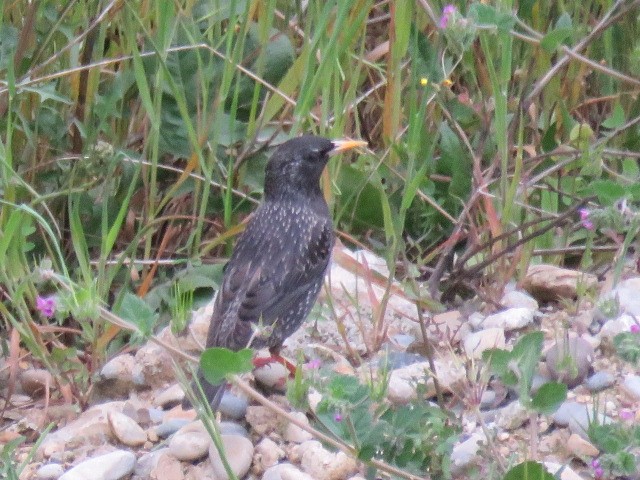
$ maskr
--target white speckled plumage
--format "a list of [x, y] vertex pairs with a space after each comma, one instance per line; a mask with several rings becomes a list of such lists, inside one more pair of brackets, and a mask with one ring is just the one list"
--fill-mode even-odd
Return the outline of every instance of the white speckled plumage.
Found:
[[[207, 340], [207, 347], [218, 346], [236, 350], [249, 346], [279, 348], [287, 337], [297, 330], [309, 313], [319, 293], [335, 239], [331, 217], [319, 185], [320, 176], [328, 160], [328, 155], [336, 146], [332, 141], [320, 137], [304, 136], [288, 141], [279, 147], [268, 162], [265, 177], [264, 200], [252, 216], [238, 240], [233, 253], [226, 267], [222, 283], [216, 299]], [[200, 380], [214, 410], [219, 402], [221, 386], [208, 384], [200, 374]]]

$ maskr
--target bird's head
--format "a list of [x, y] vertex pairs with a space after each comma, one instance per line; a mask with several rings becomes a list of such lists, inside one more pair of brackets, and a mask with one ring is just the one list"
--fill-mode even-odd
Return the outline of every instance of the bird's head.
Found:
[[270, 159], [266, 167], [264, 192], [266, 199], [276, 199], [281, 196], [300, 194], [305, 195], [311, 195], [320, 193], [319, 181], [323, 170], [331, 156], [357, 147], [366, 146], [367, 142], [352, 140], [330, 140], [322, 137], [306, 135], [289, 140], [278, 147]]

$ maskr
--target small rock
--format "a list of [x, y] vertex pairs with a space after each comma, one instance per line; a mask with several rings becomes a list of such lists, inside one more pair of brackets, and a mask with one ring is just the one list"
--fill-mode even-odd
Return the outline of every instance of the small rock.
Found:
[[520, 291], [516, 290], [510, 290], [504, 294], [500, 302], [503, 307], [508, 308], [526, 308], [532, 311], [536, 311], [539, 307], [538, 303], [535, 299], [525, 292]]
[[173, 418], [155, 427], [154, 431], [156, 435], [160, 438], [166, 438], [176, 432], [181, 428], [190, 423], [192, 423], [189, 420], [180, 418]]
[[44, 395], [46, 388], [51, 389], [55, 387], [51, 373], [47, 370], [43, 369], [29, 369], [22, 372], [20, 376], [20, 381], [23, 391], [32, 398]]
[[631, 399], [635, 401], [640, 400], [640, 377], [636, 375], [630, 374], [625, 376], [624, 380], [621, 385], [621, 390]]
[[[574, 471], [567, 465], [563, 465], [552, 462], [543, 462], [548, 472], [555, 476], [557, 473], [560, 480], [583, 480], [583, 477], [578, 474]], [[554, 478], [558, 478], [557, 476]]]
[[222, 435], [238, 435], [243, 436], [249, 438], [249, 434], [245, 427], [237, 423], [228, 421], [223, 421], [219, 423], [219, 430]]
[[264, 471], [273, 466], [278, 464], [279, 460], [285, 457], [285, 452], [272, 440], [268, 438], [263, 438], [255, 447], [254, 463], [259, 467], [260, 471]]
[[487, 438], [481, 432], [474, 432], [470, 437], [454, 446], [451, 455], [451, 460], [452, 472], [455, 474], [459, 474], [476, 459], [478, 452]]
[[618, 302], [619, 311], [622, 312], [640, 317], [640, 277], [634, 277], [622, 281], [612, 290], [607, 294], [603, 296], [602, 300], [614, 299]]
[[64, 468], [60, 464], [54, 463], [49, 463], [38, 468], [36, 474], [37, 480], [54, 480], [59, 478], [64, 472]]
[[264, 473], [261, 480], [315, 480], [313, 477], [303, 472], [293, 465], [289, 463], [282, 463], [269, 468]]
[[493, 327], [495, 328], [489, 328], [468, 334], [464, 339], [463, 343], [465, 352], [468, 357], [476, 359], [482, 358], [482, 355], [484, 351], [495, 348], [504, 349], [506, 344], [505, 337], [505, 333], [503, 328]]
[[225, 416], [232, 419], [237, 420], [241, 419], [245, 417], [248, 405], [247, 399], [236, 395], [230, 391], [226, 390], [223, 395], [218, 408], [218, 411]]
[[[288, 423], [284, 431], [283, 439], [286, 441], [300, 444], [313, 438], [311, 434], [297, 425], [292, 423]], [[292, 412], [292, 416], [299, 420], [309, 426], [309, 421], [306, 415], [302, 412]]]
[[609, 388], [615, 384], [615, 376], [609, 372], [605, 371], [601, 371], [595, 373], [586, 380], [585, 385], [592, 393], [596, 393], [605, 390]]
[[378, 365], [379, 368], [383, 368], [389, 370], [393, 370], [424, 361], [426, 359], [421, 355], [412, 353], [392, 351], [386, 350], [388, 351], [381, 351], [379, 356]]
[[119, 480], [126, 477], [132, 473], [134, 469], [136, 461], [136, 457], [133, 453], [126, 451], [118, 450], [113, 452], [86, 460], [72, 468], [61, 476], [59, 480]]
[[166, 446], [157, 450], [155, 450], [142, 454], [137, 460], [133, 475], [132, 480], [146, 480], [151, 478], [151, 472], [155, 469], [159, 462], [161, 456], [168, 454], [169, 450]]
[[578, 435], [574, 433], [569, 438], [567, 442], [567, 449], [575, 456], [582, 459], [586, 457], [594, 457], [599, 454], [599, 450], [592, 444]]
[[169, 451], [176, 459], [184, 461], [193, 461], [205, 457], [212, 442], [209, 435], [201, 421], [195, 421], [181, 428], [172, 438], [169, 444]]
[[285, 366], [278, 362], [273, 361], [267, 364], [254, 370], [253, 373], [255, 380], [264, 388], [276, 390], [281, 392], [285, 391], [286, 383], [289, 373]]
[[570, 389], [582, 383], [589, 373], [591, 369], [595, 355], [594, 349], [589, 342], [579, 337], [572, 336], [568, 340], [564, 338], [555, 343], [546, 353], [546, 363], [552, 378], [566, 384]]
[[497, 416], [497, 425], [502, 428], [509, 431], [516, 430], [529, 420], [529, 413], [525, 407], [520, 403], [522, 402], [516, 400], [496, 412]]
[[[248, 472], [252, 462], [254, 450], [253, 444], [245, 437], [234, 435], [229, 436], [222, 436], [225, 454], [231, 469], [237, 477], [241, 478]], [[209, 456], [212, 465], [212, 469], [215, 474], [215, 478], [221, 480], [228, 480], [228, 476], [225, 469], [218, 451], [213, 443], [209, 449]]]
[[[403, 405], [417, 398], [416, 387], [419, 383], [425, 386], [425, 396], [430, 397], [435, 396], [435, 389], [428, 362], [421, 362], [391, 372], [387, 389], [387, 398], [393, 403], [397, 405]], [[464, 367], [458, 359], [443, 355], [441, 358], [435, 358], [435, 365], [439, 383], [443, 392], [450, 392], [453, 387], [460, 381], [464, 379], [465, 373]]]
[[526, 308], [510, 308], [510, 309], [487, 316], [482, 322], [480, 326], [484, 329], [493, 328], [500, 328], [509, 331], [522, 328], [532, 323], [534, 318], [532, 309]]
[[110, 411], [107, 416], [114, 436], [122, 443], [128, 446], [134, 447], [143, 445], [147, 440], [147, 436], [144, 430], [132, 419], [126, 415], [115, 411]]
[[597, 276], [579, 271], [562, 268], [552, 265], [540, 264], [540, 265], [530, 265], [521, 286], [534, 297], [541, 301], [556, 301], [560, 299], [572, 299], [577, 297], [578, 284], [583, 288], [592, 289], [597, 287]]
[[101, 369], [97, 385], [101, 393], [110, 398], [126, 396], [133, 389], [144, 386], [144, 378], [137, 366], [133, 355], [129, 354], [121, 354], [108, 361]]
[[185, 394], [180, 384], [175, 384], [161, 391], [156, 397], [154, 403], [158, 406], [164, 409], [168, 409], [173, 407], [179, 404], [184, 400]]
[[171, 480], [180, 480], [184, 478], [183, 469], [179, 460], [169, 453], [165, 452], [158, 457], [156, 464], [150, 473], [150, 478], [153, 479], [164, 480], [162, 479]]
[[301, 461], [301, 466], [303, 470], [317, 480], [341, 480], [347, 478], [357, 472], [357, 464], [355, 460], [342, 452], [332, 453], [325, 449], [320, 442], [314, 440], [310, 440], [300, 445]]
[[249, 406], [247, 410], [246, 420], [257, 435], [261, 436], [265, 436], [274, 431], [278, 430], [281, 424], [281, 421], [278, 415], [266, 407], [259, 405], [254, 406]]
[[632, 325], [636, 325], [635, 319], [631, 316], [627, 314], [622, 314], [616, 318], [608, 321], [604, 324], [597, 335], [600, 340], [607, 340], [612, 342], [614, 337], [620, 333], [629, 332]]

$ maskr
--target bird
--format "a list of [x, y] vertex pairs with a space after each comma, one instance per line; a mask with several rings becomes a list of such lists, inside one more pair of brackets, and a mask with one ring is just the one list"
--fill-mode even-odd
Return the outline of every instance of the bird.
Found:
[[[256, 349], [268, 348], [273, 358], [282, 361], [279, 353], [284, 341], [300, 327], [310, 312], [316, 300], [329, 264], [335, 240], [334, 228], [329, 209], [320, 187], [320, 177], [330, 157], [352, 149], [365, 146], [367, 142], [356, 140], [334, 140], [312, 135], [304, 135], [289, 140], [278, 146], [266, 165], [263, 200], [249, 219], [224, 269], [223, 277], [216, 296], [205, 347], [222, 347], [235, 351], [248, 347]], [[213, 411], [218, 408], [226, 384], [211, 385], [204, 377], [200, 368], [197, 378]], [[186, 398], [183, 406], [188, 407], [190, 402]]]

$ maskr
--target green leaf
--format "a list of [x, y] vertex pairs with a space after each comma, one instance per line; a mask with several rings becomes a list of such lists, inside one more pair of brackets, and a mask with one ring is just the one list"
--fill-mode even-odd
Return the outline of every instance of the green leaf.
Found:
[[566, 399], [567, 387], [564, 383], [548, 382], [541, 386], [532, 399], [531, 406], [540, 413], [547, 414], [551, 414], [555, 412], [564, 401]]
[[114, 313], [126, 320], [136, 325], [144, 337], [151, 334], [157, 318], [157, 315], [145, 301], [136, 295], [129, 292], [126, 292], [120, 305], [114, 308]]
[[503, 480], [555, 480], [555, 477], [548, 472], [544, 466], [537, 462], [533, 461], [526, 461], [514, 467], [507, 472], [503, 478]]
[[508, 33], [513, 27], [515, 23], [515, 20], [512, 14], [509, 12], [498, 11], [494, 6], [478, 3], [473, 3], [468, 11], [468, 17], [472, 19], [477, 24], [484, 26], [495, 26], [500, 33]]
[[588, 190], [597, 196], [600, 203], [605, 206], [609, 206], [614, 204], [618, 200], [626, 195], [625, 187], [611, 180], [595, 180], [589, 185]]
[[252, 370], [253, 349], [246, 348], [235, 352], [225, 348], [215, 347], [206, 349], [203, 353], [200, 360], [200, 367], [207, 381], [213, 384], [220, 384], [230, 375], [246, 373]]
[[614, 129], [624, 125], [625, 121], [625, 114], [623, 109], [620, 103], [616, 103], [613, 111], [610, 117], [609, 117], [602, 122], [602, 126], [609, 129]]
[[573, 34], [573, 28], [556, 28], [545, 35], [540, 42], [540, 46], [548, 53], [552, 53], [562, 44]]

